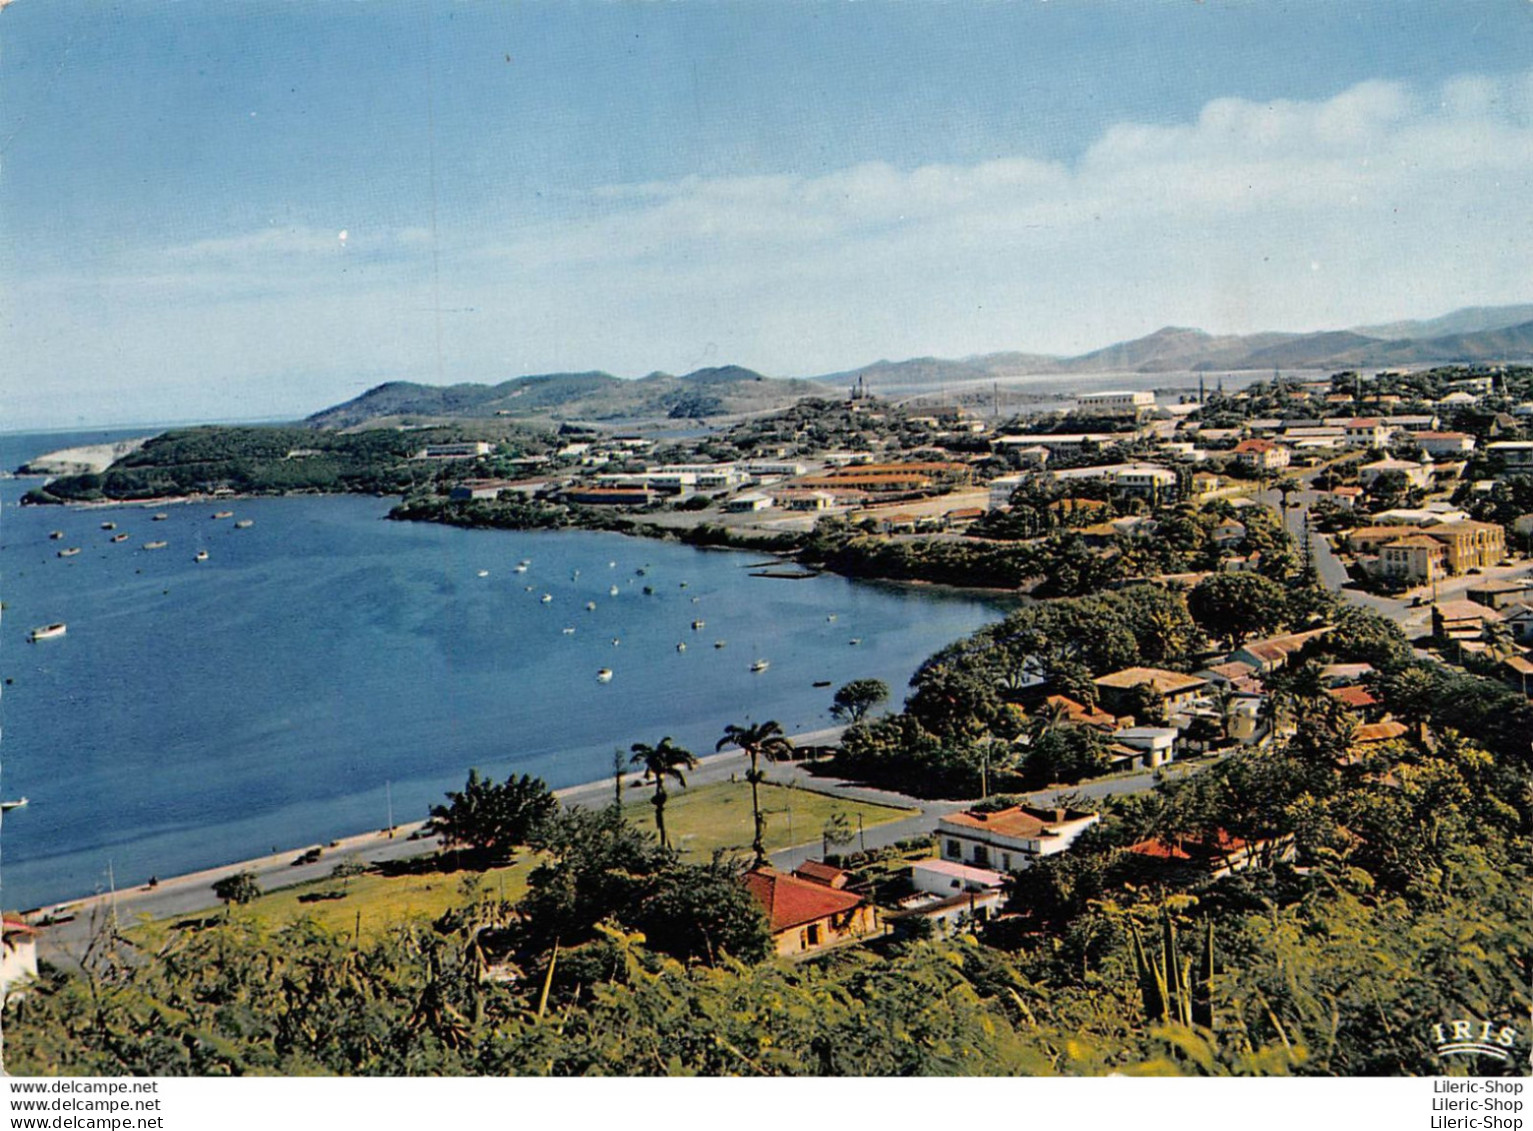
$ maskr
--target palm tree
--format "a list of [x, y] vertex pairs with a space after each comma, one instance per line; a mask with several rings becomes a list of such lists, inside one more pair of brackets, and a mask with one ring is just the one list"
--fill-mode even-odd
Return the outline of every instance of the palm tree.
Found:
[[746, 777], [750, 784], [754, 825], [754, 835], [752, 845], [754, 867], [765, 863], [764, 837], [765, 821], [759, 805], [759, 783], [766, 779], [758, 764], [763, 756], [773, 761], [791, 757], [793, 747], [783, 733], [780, 723], [771, 720], [758, 724], [728, 724], [723, 736], [715, 746], [718, 751], [732, 745], [743, 751], [750, 759], [750, 769]]
[[655, 793], [652, 799], [660, 845], [669, 847], [664, 821], [664, 809], [667, 799], [665, 784], [667, 777], [674, 777], [683, 788], [687, 785], [681, 770], [695, 768], [699, 763], [691, 752], [674, 744], [671, 736], [666, 736], [656, 745], [637, 743], [632, 745], [632, 765], [643, 767], [645, 778], [654, 780]]

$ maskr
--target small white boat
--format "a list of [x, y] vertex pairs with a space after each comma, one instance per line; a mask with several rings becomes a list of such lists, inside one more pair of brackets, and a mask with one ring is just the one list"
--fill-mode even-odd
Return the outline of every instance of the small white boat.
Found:
[[618, 586], [614, 585], [609, 588], [609, 596], [614, 597], [618, 596], [620, 591]]
[[105, 531], [110, 531], [116, 529], [116, 523], [111, 521], [101, 523], [100, 528]]
[[862, 641], [861, 638], [851, 638], [849, 642], [850, 646], [855, 646], [860, 645]]
[[490, 575], [488, 570], [480, 569], [482, 570], [477, 571], [477, 577], [482, 578], [486, 578]]
[[64, 532], [61, 530], [50, 531], [49, 536], [50, 540], [62, 540], [64, 537]]
[[213, 514], [213, 519], [218, 520], [232, 518], [234, 512], [230, 511], [220, 511]]
[[540, 598], [540, 602], [546, 604], [551, 603], [553, 599], [551, 594], [545, 593]]
[[168, 519], [168, 514], [163, 512], [153, 514], [152, 519], [154, 521], [164, 521]]
[[24, 796], [14, 800], [4, 801], [0, 801], [0, 812], [6, 812], [27, 806], [28, 802], [28, 798]]
[[513, 568], [515, 573], [523, 573], [527, 572], [527, 564], [519, 564]]
[[574, 635], [577, 630], [573, 627], [564, 627], [561, 632], [565, 635]]
[[585, 609], [588, 611], [594, 611], [597, 607], [594, 601], [588, 601], [585, 605]]
[[143, 550], [157, 550], [165, 548], [168, 544], [166, 541], [151, 541], [143, 544]]
[[130, 535], [125, 532], [114, 534], [110, 540], [112, 543], [120, 543], [126, 541]]
[[826, 618], [827, 622], [835, 622], [837, 619], [837, 614], [828, 614]]
[[531, 563], [531, 559], [521, 559], [518, 563], [520, 566], [525, 567], [529, 566]]
[[759, 659], [750, 664], [750, 670], [757, 673], [762, 672], [768, 669], [770, 665], [769, 661], [765, 659]]
[[529, 585], [524, 586], [524, 591], [531, 592], [533, 591], [533, 587]]
[[199, 562], [204, 562], [209, 560], [209, 553], [205, 550], [200, 550], [194, 557], [194, 561]]
[[697, 631], [705, 627], [705, 620], [698, 619], [691, 622], [691, 626], [692, 630]]
[[254, 525], [253, 519], [240, 519], [234, 523], [236, 529], [248, 529]]
[[72, 547], [57, 551], [57, 556], [61, 558], [70, 557], [77, 555], [81, 552], [80, 547]]
[[613, 561], [609, 561], [608, 568], [615, 568], [617, 562]]
[[28, 638], [32, 642], [64, 636], [67, 631], [67, 626], [62, 621], [45, 626], [35, 628], [29, 633]]
[[726, 645], [726, 641], [722, 640], [716, 640], [712, 646], [716, 649], [723, 649]]
[[686, 651], [686, 644], [683, 642], [678, 642], [676, 646], [676, 650], [678, 653], [682, 653]]
[[597, 672], [597, 681], [604, 683], [610, 682], [613, 677], [613, 673], [611, 669], [603, 668]]

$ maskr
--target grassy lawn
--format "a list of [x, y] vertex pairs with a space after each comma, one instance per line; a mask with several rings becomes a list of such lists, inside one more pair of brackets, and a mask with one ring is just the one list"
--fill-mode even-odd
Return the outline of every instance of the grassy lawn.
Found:
[[[717, 847], [747, 855], [753, 835], [749, 784], [722, 782], [693, 789], [670, 789], [664, 817], [672, 843], [689, 860], [706, 860]], [[860, 814], [864, 829], [916, 814], [911, 810], [842, 799], [800, 788], [794, 789], [767, 783], [760, 785], [761, 806], [767, 817], [765, 844], [768, 852], [818, 840], [826, 820], [836, 813], [845, 813], [855, 832]], [[633, 790], [634, 799], [624, 806], [625, 817], [638, 828], [655, 829], [649, 790]]]
[[[349, 933], [357, 927], [359, 914], [362, 937], [374, 936], [394, 924], [416, 916], [435, 918], [452, 906], [466, 902], [461, 888], [466, 878], [473, 878], [493, 896], [515, 902], [527, 891], [527, 877], [539, 861], [536, 854], [528, 852], [519, 856], [512, 864], [482, 872], [463, 871], [393, 876], [370, 874], [353, 877], [343, 885], [339, 880], [325, 879], [276, 890], [248, 904], [243, 910], [277, 926], [307, 914], [332, 931]], [[300, 902], [300, 896], [331, 890], [345, 890], [345, 898]]]

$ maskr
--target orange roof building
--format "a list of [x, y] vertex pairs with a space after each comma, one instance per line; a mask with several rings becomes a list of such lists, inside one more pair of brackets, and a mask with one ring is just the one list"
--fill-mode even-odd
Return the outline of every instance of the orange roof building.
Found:
[[1127, 851], [1158, 872], [1190, 878], [1216, 878], [1255, 866], [1269, 866], [1274, 862], [1292, 860], [1294, 853], [1293, 836], [1259, 837], [1249, 840], [1236, 836], [1221, 828], [1208, 836], [1182, 836], [1170, 838], [1151, 838], [1131, 845]]
[[970, 810], [939, 818], [937, 832], [943, 859], [978, 867], [1008, 872], [1023, 870], [1039, 857], [1065, 851], [1081, 833], [1101, 819], [1099, 814], [1062, 808], [1040, 809], [1024, 805], [988, 812]]
[[765, 912], [775, 952], [783, 957], [809, 953], [871, 933], [877, 928], [876, 911], [861, 896], [817, 882], [778, 872], [767, 866], [749, 871], [744, 878], [745, 887]]

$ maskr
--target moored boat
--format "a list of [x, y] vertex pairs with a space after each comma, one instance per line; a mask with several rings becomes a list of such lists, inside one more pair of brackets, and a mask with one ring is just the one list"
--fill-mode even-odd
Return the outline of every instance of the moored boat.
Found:
[[551, 594], [545, 593], [540, 598], [540, 602], [546, 604], [551, 603], [553, 599]]
[[225, 510], [225, 511], [215, 512], [212, 517], [217, 520], [232, 518], [234, 512]]
[[49, 536], [50, 540], [62, 540], [64, 537], [64, 532], [61, 530], [50, 531]]
[[613, 677], [613, 673], [611, 669], [603, 668], [598, 670], [596, 677], [598, 681], [603, 683], [610, 682]]
[[106, 531], [110, 531], [116, 529], [116, 523], [112, 521], [108, 521], [101, 523], [100, 528]]
[[19, 808], [26, 807], [28, 803], [28, 798], [23, 796], [14, 800], [4, 801], [0, 801], [0, 812], [7, 812]]
[[113, 543], [120, 543], [126, 541], [130, 535], [126, 532], [120, 532], [112, 536], [110, 540]]
[[143, 544], [143, 549], [148, 550], [157, 550], [165, 548], [168, 544], [166, 541], [151, 541]]
[[77, 555], [81, 552], [80, 547], [71, 547], [57, 551], [57, 556], [61, 558], [70, 557]]
[[705, 627], [705, 620], [698, 619], [691, 622], [691, 627], [695, 632]]
[[61, 621], [48, 625], [35, 628], [28, 634], [28, 639], [33, 642], [60, 637], [67, 633], [67, 625]]
[[750, 665], [751, 672], [762, 672], [768, 669], [770, 665], [769, 661], [765, 659], [758, 659]]
[[240, 519], [235, 522], [235, 527], [239, 529], [247, 529], [253, 526], [253, 519]]
[[164, 521], [168, 519], [168, 514], [160, 511], [152, 516], [152, 521]]
[[209, 554], [205, 549], [197, 552], [194, 557], [194, 561], [199, 562], [204, 562], [209, 560]]

